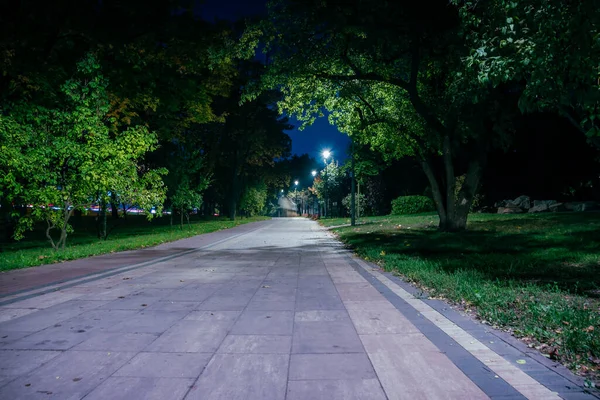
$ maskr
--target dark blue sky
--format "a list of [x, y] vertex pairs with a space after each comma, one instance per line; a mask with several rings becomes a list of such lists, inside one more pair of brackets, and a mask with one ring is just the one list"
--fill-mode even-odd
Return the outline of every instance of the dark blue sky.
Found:
[[[307, 153], [311, 156], [317, 159], [321, 158], [321, 152], [326, 149], [332, 151], [336, 160], [343, 161], [346, 157], [347, 152], [350, 141], [347, 135], [340, 133], [335, 126], [330, 125], [326, 118], [324, 117], [319, 119], [311, 126], [301, 131], [297, 129], [301, 124], [293, 119], [290, 119], [290, 123], [296, 127], [288, 133], [292, 140], [292, 153], [301, 154]], [[266, 11], [266, 0], [206, 0], [199, 3], [200, 13], [203, 19], [211, 21], [215, 18], [233, 21], [247, 17], [258, 15], [264, 15]]]

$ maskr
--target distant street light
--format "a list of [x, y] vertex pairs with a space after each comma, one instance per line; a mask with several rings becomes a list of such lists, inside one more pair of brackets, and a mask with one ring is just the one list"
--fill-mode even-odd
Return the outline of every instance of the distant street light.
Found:
[[329, 150], [325, 150], [322, 154], [323, 154], [325, 167], [325, 202], [324, 213], [324, 217], [327, 217], [329, 213], [329, 206], [328, 202], [329, 198], [328, 189], [328, 185], [327, 164], [327, 159], [330, 157], [331, 153]]
[[298, 187], [299, 181], [297, 180], [294, 181], [295, 187], [295, 199], [297, 211], [297, 214], [301, 215], [300, 214], [300, 208], [298, 204]]
[[[313, 201], [313, 215], [316, 214], [317, 207], [316, 206], [316, 194]], [[316, 169], [315, 171], [314, 169], [311, 173], [313, 177], [313, 180], [316, 177], [317, 173]], [[314, 186], [314, 183], [313, 184]]]

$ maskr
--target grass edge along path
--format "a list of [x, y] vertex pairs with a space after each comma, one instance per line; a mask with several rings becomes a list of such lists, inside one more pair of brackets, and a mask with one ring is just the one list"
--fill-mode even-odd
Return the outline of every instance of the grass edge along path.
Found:
[[128, 232], [127, 227], [124, 227], [107, 240], [94, 240], [81, 243], [76, 240], [68, 241], [65, 250], [54, 251], [48, 244], [41, 241], [36, 247], [8, 249], [0, 253], [0, 273], [6, 271], [56, 263], [123, 251], [140, 249], [195, 236], [231, 228], [244, 224], [266, 220], [271, 217], [252, 217], [232, 221], [220, 219], [216, 220], [195, 221], [181, 229], [178, 225], [174, 226], [161, 225], [155, 226], [150, 225], [141, 233]]
[[334, 226], [332, 231], [361, 258], [375, 263], [427, 292], [429, 297], [447, 300], [483, 323], [510, 333], [547, 357], [561, 362], [574, 372], [586, 378], [586, 384], [594, 388], [600, 381], [600, 307], [597, 272], [600, 267], [600, 213], [560, 213], [562, 214], [518, 215], [475, 214], [471, 217], [470, 232], [454, 234], [436, 232], [437, 216], [431, 215], [371, 217], [362, 220], [364, 225], [336, 227], [350, 222], [346, 219], [328, 220], [322, 225]]

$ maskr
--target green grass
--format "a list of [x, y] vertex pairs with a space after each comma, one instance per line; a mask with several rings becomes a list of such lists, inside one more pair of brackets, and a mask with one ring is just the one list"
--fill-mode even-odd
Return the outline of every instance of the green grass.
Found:
[[268, 219], [267, 217], [258, 217], [239, 219], [233, 222], [223, 218], [192, 221], [190, 225], [185, 225], [182, 230], [176, 223], [171, 227], [166, 216], [149, 222], [143, 216], [128, 216], [126, 220], [118, 220], [114, 222], [109, 219], [108, 226], [116, 225], [107, 240], [99, 240], [96, 234], [95, 221], [90, 217], [74, 218], [73, 224], [75, 229], [74, 233], [68, 236], [67, 245], [64, 251], [54, 251], [45, 239], [42, 226], [26, 235], [25, 239], [17, 242], [3, 243], [0, 254], [0, 271], [4, 271], [83, 258], [91, 256], [153, 246], [163, 243], [229, 228], [243, 224]]
[[[430, 296], [448, 299], [489, 324], [511, 332], [550, 357], [558, 359], [580, 374], [597, 379], [600, 357], [600, 213], [558, 213], [554, 214], [514, 215], [475, 214], [470, 217], [469, 231], [457, 234], [441, 233], [436, 230], [438, 220], [436, 215], [395, 216], [362, 218], [363, 226], [335, 228], [335, 232], [361, 256], [378, 264], [425, 289]], [[349, 223], [349, 219], [332, 219], [324, 221], [324, 225], [333, 226]]]

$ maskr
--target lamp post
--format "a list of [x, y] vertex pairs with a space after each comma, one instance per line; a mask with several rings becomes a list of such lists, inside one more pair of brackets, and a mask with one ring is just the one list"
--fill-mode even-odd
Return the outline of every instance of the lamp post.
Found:
[[327, 164], [327, 160], [331, 154], [330, 150], [325, 150], [323, 153], [325, 168], [325, 199], [324, 216], [328, 218], [329, 212], [329, 206], [328, 202], [329, 198], [328, 189], [328, 185]]
[[300, 214], [299, 210], [298, 199], [298, 190], [297, 192], [299, 181], [297, 180], [294, 181], [295, 187], [295, 198], [296, 208], [297, 214]]
[[[316, 214], [316, 209], [315, 205], [316, 201], [316, 194], [313, 200], [313, 215]], [[317, 175], [317, 171], [316, 170], [312, 170], [311, 173], [313, 177], [313, 189], [314, 187], [314, 179], [316, 176]]]

